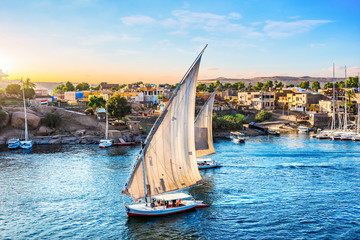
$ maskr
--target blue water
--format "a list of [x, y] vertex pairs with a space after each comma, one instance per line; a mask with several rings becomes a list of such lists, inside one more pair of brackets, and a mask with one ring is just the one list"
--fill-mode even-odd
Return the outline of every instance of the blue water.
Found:
[[35, 146], [31, 153], [24, 153], [20, 150], [9, 151], [3, 147], [0, 151], [0, 239], [57, 239], [61, 238], [84, 239], [166, 239], [170, 238], [189, 239], [360, 239], [360, 143], [310, 139], [304, 135], [286, 135], [279, 137], [252, 137], [244, 144], [237, 144], [224, 140], [216, 140], [215, 147], [217, 154], [212, 157], [224, 166], [222, 168], [200, 171], [207, 184], [190, 190], [190, 193], [210, 204], [211, 207], [175, 215], [150, 219], [138, 219], [128, 218], [124, 210], [121, 190], [140, 147], [114, 147], [110, 149], [100, 149], [96, 146]]

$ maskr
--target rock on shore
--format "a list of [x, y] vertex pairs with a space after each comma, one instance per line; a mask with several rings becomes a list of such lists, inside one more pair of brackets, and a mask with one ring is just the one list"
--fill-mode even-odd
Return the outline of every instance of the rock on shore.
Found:
[[[11, 124], [13, 128], [21, 129], [25, 129], [25, 116], [24, 112], [13, 112], [12, 115], [11, 120]], [[39, 127], [41, 118], [32, 113], [27, 113], [27, 121], [29, 129], [35, 129]]]

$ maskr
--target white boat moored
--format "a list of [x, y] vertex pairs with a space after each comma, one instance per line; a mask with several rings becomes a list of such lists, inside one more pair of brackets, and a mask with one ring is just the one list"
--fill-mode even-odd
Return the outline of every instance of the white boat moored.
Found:
[[32, 141], [30, 140], [26, 140], [24, 141], [20, 141], [20, 148], [25, 149], [31, 149], [33, 144], [32, 145]]
[[20, 145], [20, 141], [17, 137], [15, 140], [15, 138], [13, 139], [9, 139], [7, 143], [8, 143], [8, 149], [15, 149], [19, 147]]
[[102, 139], [101, 141], [100, 139], [99, 146], [101, 148], [107, 148], [112, 146], [113, 145], [113, 141], [109, 139]]
[[245, 135], [243, 133], [239, 132], [231, 132], [230, 135], [231, 142], [232, 141], [236, 143], [245, 143]]

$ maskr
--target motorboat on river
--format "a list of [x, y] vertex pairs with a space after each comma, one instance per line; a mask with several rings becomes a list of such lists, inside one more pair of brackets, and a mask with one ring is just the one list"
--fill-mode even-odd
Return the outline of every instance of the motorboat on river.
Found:
[[230, 132], [230, 138], [232, 142], [237, 143], [245, 143], [245, 135], [242, 133], [237, 131], [235, 132]]

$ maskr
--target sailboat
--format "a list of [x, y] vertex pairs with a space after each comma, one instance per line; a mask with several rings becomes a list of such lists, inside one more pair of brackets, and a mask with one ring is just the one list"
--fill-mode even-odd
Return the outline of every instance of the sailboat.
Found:
[[[352, 140], [355, 141], [360, 141], [360, 97], [358, 100], [357, 120], [357, 134], [354, 136], [353, 136]], [[358, 74], [358, 92], [359, 94], [360, 86], [360, 79]]]
[[[105, 139], [101, 139], [99, 143], [99, 147], [102, 148], [107, 148], [112, 146], [113, 145], [113, 141], [110, 139], [108, 139], [108, 110], [107, 105], [108, 99], [107, 99], [108, 97], [106, 92], [106, 105], [105, 110], [106, 108], [105, 114], [106, 120], [105, 135]], [[107, 92], [107, 89], [106, 90]]]
[[[128, 205], [124, 204], [128, 216], [159, 216], [173, 214], [193, 209], [199, 207], [203, 207], [208, 206], [200, 201], [195, 200], [190, 194], [176, 192], [181, 190], [197, 186], [202, 184], [202, 179], [197, 166], [195, 151], [194, 123], [195, 111], [196, 83], [201, 57], [206, 47], [206, 45], [176, 88], [171, 98], [153, 126], [143, 144], [139, 155], [130, 174], [127, 182], [122, 193], [133, 199], [137, 204]], [[141, 202], [142, 198], [146, 201]]]
[[212, 124], [212, 118], [213, 106], [216, 93], [217, 92], [213, 92], [211, 96], [203, 106], [198, 115], [195, 121], [195, 144], [197, 160], [198, 168], [201, 169], [213, 168], [222, 167], [213, 160], [214, 159], [208, 158], [202, 158], [202, 157], [211, 155], [216, 153], [213, 145]]
[[20, 148], [27, 149], [31, 149], [32, 147], [32, 140], [29, 140], [28, 133], [27, 115], [26, 109], [25, 94], [24, 89], [25, 87], [23, 82], [23, 99], [25, 119], [25, 140], [20, 141]]
[[9, 139], [7, 143], [8, 143], [8, 149], [17, 149], [20, 145], [20, 140], [17, 138], [11, 138], [13, 139]]
[[324, 130], [322, 131], [318, 134], [316, 136], [317, 139], [330, 139], [333, 134], [334, 130], [335, 132], [336, 123], [336, 119], [335, 104], [336, 100], [335, 95], [335, 65], [333, 62], [333, 84], [332, 88], [333, 92], [333, 96], [331, 102], [332, 100], [332, 117], [331, 126], [331, 130]]

